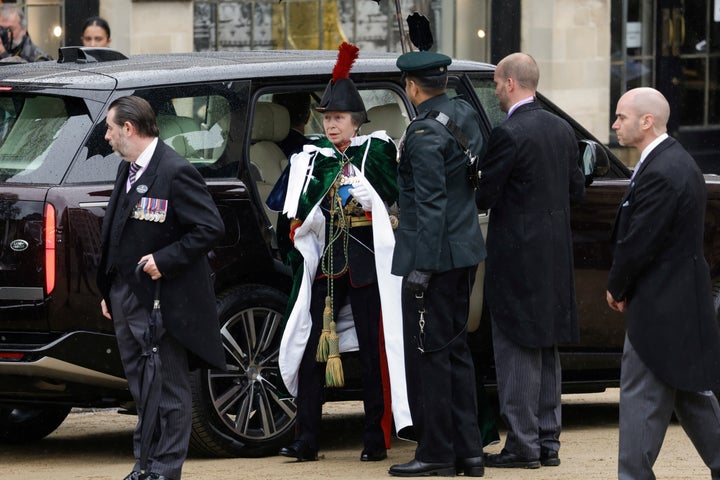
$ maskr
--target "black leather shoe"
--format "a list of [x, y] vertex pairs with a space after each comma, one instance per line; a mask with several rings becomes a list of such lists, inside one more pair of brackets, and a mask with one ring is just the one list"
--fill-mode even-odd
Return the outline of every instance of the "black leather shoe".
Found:
[[295, 458], [299, 461], [318, 461], [317, 450], [309, 448], [303, 441], [296, 441], [288, 446], [280, 449], [279, 455], [292, 458]]
[[463, 474], [470, 477], [480, 477], [484, 476], [484, 456], [476, 456], [478, 457], [458, 458], [457, 457], [455, 465], [457, 475]]
[[534, 469], [539, 468], [541, 464], [538, 459], [532, 459], [521, 457], [504, 449], [498, 454], [485, 454], [484, 458], [485, 466], [489, 467], [510, 468], [521, 468]]
[[431, 476], [455, 476], [455, 466], [451, 463], [427, 463], [414, 459], [408, 463], [395, 465], [391, 466], [388, 473], [393, 476], [408, 477]]
[[559, 457], [558, 452], [541, 446], [540, 462], [542, 466], [560, 466], [560, 461]]
[[174, 480], [169, 477], [155, 473], [151, 473], [147, 475], [146, 475], [145, 479], [148, 480]]
[[387, 453], [386, 449], [371, 450], [365, 449], [361, 452], [360, 461], [370, 461], [375, 462], [385, 460], [387, 457]]
[[131, 473], [126, 476], [123, 480], [144, 480], [147, 476], [139, 471], [132, 471]]

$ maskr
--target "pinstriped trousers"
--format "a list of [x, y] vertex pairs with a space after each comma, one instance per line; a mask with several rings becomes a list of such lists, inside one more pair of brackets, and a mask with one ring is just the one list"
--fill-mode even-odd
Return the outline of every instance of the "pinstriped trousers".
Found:
[[492, 327], [493, 346], [501, 417], [508, 429], [506, 441], [504, 448], [511, 453], [532, 460], [539, 459], [541, 447], [556, 451], [560, 449], [561, 417], [561, 366], [557, 347], [530, 348], [519, 345], [507, 337], [493, 320]]
[[711, 479], [720, 480], [720, 408], [716, 399], [712, 392], [690, 392], [678, 390], [659, 379], [650, 371], [634, 349], [626, 334], [621, 367], [618, 474], [619, 480], [655, 480], [652, 468], [659, 454], [673, 411], [704, 462], [711, 469]]
[[[162, 389], [155, 437], [150, 446], [150, 453], [146, 473], [156, 473], [174, 480], [180, 480], [182, 467], [187, 454], [191, 430], [192, 412], [192, 397], [190, 385], [187, 351], [167, 332], [159, 344], [159, 353], [162, 364]], [[137, 298], [131, 291], [127, 284], [116, 275], [110, 290], [110, 299], [113, 319], [119, 351], [131, 394], [137, 403], [138, 419], [133, 436], [133, 449], [136, 462], [133, 470], [140, 471], [140, 435], [142, 428], [142, 407], [139, 402], [142, 377], [143, 373], [142, 342], [143, 333], [148, 325], [150, 312], [141, 306]]]

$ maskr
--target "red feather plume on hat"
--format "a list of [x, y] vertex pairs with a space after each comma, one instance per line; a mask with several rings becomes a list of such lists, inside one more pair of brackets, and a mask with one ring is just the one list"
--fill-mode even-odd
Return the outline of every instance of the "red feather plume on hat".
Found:
[[343, 42], [339, 47], [339, 51], [336, 63], [332, 72], [332, 82], [334, 83], [338, 80], [344, 78], [349, 78], [349, 74], [352, 67], [359, 54], [359, 49], [358, 47], [347, 42]]

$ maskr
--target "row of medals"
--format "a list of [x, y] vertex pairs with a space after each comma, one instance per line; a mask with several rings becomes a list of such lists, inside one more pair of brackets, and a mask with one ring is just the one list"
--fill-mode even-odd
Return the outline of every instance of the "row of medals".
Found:
[[158, 204], [157, 209], [151, 210], [152, 206], [149, 198], [143, 197], [134, 208], [132, 213], [131, 218], [141, 220], [163, 223], [166, 218], [166, 205], [163, 209], [162, 203], [166, 203], [166, 201]]

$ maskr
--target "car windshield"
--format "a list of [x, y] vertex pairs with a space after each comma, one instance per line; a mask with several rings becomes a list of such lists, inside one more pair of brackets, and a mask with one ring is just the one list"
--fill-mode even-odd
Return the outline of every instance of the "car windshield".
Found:
[[83, 103], [76, 98], [41, 95], [31, 95], [11, 93], [0, 96], [0, 183], [56, 184], [61, 182], [69, 165], [69, 160], [73, 158], [91, 123], [90, 117]]

